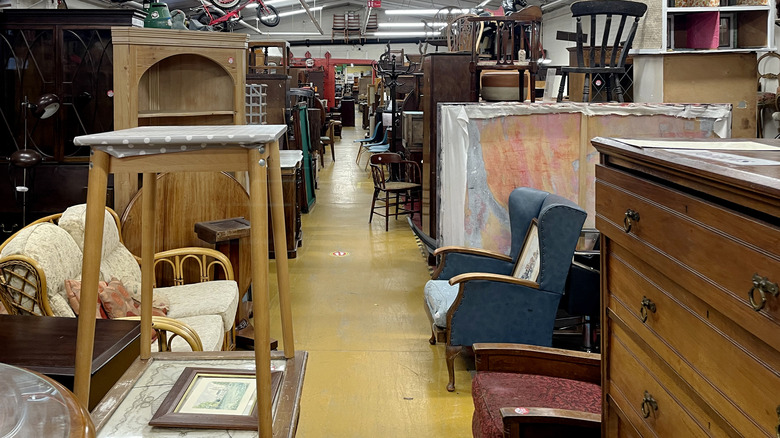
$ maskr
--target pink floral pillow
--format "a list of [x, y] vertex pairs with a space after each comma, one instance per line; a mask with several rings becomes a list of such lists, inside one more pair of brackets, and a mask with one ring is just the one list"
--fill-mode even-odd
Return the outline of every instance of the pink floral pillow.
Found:
[[118, 279], [112, 278], [104, 287], [100, 288], [98, 293], [100, 301], [104, 308], [108, 317], [112, 319], [130, 316], [140, 316], [141, 313], [139, 304], [133, 300], [130, 294]]
[[[78, 280], [65, 280], [65, 287], [69, 303], [75, 314], [79, 316], [80, 304], [81, 282]], [[98, 297], [96, 311], [96, 319], [106, 319], [107, 316]], [[98, 287], [99, 291], [106, 286], [106, 283], [101, 281]]]
[[[126, 289], [120, 280], [112, 278], [110, 282], [103, 287], [99, 289], [99, 298], [109, 318], [119, 318], [127, 316], [140, 316], [141, 313], [140, 302], [135, 300]], [[152, 316], [166, 316], [168, 312], [168, 304], [155, 299], [152, 303]]]

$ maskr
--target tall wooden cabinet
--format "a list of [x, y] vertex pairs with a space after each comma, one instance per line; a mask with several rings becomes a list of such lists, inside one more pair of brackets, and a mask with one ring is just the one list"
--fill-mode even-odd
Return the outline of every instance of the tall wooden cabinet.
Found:
[[[247, 34], [180, 31], [176, 30], [116, 27], [111, 29], [114, 46], [114, 120], [115, 130], [141, 126], [168, 125], [218, 125], [245, 124], [245, 87]], [[115, 207], [119, 212], [124, 209], [137, 189], [137, 177], [133, 175], [115, 175]]]
[[612, 139], [596, 138], [592, 142], [602, 156], [596, 170], [596, 225], [602, 234], [602, 337], [603, 437], [694, 437], [717, 436], [775, 437], [780, 423], [780, 299], [777, 295], [780, 281], [780, 150], [758, 151], [679, 150], [635, 147]]
[[471, 60], [471, 53], [461, 53], [444, 52], [424, 55], [423, 61], [423, 86], [422, 99], [423, 121], [422, 171], [423, 175], [422, 216], [423, 232], [434, 238], [438, 237], [438, 206], [437, 187], [438, 175], [437, 162], [440, 151], [437, 132], [438, 118], [437, 104], [449, 102], [468, 102], [472, 101], [470, 86], [471, 74], [469, 67]]
[[[8, 159], [14, 151], [24, 148], [26, 136], [28, 149], [37, 150], [43, 157], [42, 163], [28, 170], [26, 218], [28, 222], [47, 215], [63, 211], [68, 206], [84, 202], [90, 149], [73, 145], [74, 136], [113, 130], [113, 48], [110, 26], [143, 26], [143, 13], [131, 10], [69, 10], [13, 9], [5, 8], [0, 15], [0, 101], [0, 163], [8, 175], [0, 181], [0, 227], [2, 240], [22, 226], [22, 198], [13, 188], [23, 180], [23, 169], [9, 165]], [[29, 111], [20, 110], [26, 96], [32, 102], [45, 93], [58, 95], [61, 105], [58, 112], [44, 120], [39, 120]], [[25, 136], [25, 114], [28, 122]]]

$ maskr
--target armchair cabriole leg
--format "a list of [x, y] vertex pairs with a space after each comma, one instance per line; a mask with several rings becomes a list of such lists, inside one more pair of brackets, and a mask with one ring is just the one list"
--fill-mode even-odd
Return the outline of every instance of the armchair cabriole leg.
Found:
[[432, 324], [431, 327], [432, 336], [431, 337], [428, 342], [432, 345], [436, 345], [437, 341], [436, 329], [435, 324]]
[[446, 345], [446, 363], [448, 371], [448, 375], [449, 379], [447, 387], [447, 391], [452, 392], [455, 390], [454, 379], [454, 361], [461, 351], [463, 347], [459, 346]]

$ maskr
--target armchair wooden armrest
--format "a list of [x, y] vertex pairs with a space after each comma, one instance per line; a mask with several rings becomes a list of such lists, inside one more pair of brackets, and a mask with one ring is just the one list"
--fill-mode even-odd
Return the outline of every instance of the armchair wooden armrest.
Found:
[[551, 377], [564, 378], [600, 384], [601, 378], [600, 355], [596, 354], [546, 347], [518, 344], [475, 343], [473, 347], [475, 356], [476, 371], [513, 372], [518, 373], [543, 375]]
[[455, 285], [463, 282], [475, 280], [484, 280], [501, 282], [524, 286], [535, 289], [539, 289], [539, 284], [530, 280], [520, 279], [512, 276], [488, 273], [468, 273], [464, 274], [461, 274], [454, 277], [449, 280], [450, 285]]
[[591, 438], [599, 437], [601, 428], [600, 415], [581, 411], [534, 407], [504, 407], [500, 409], [504, 427], [504, 437], [511, 437], [529, 436], [538, 437], [549, 437], [570, 436], [573, 427], [578, 428], [578, 437]]
[[438, 279], [444, 270], [447, 263], [447, 256], [452, 254], [481, 257], [487, 259], [491, 259], [500, 262], [507, 263], [512, 263], [512, 259], [510, 256], [500, 253], [482, 249], [456, 246], [445, 246], [439, 248], [434, 251], [434, 256], [439, 258], [438, 264], [432, 276], [433, 279]]
[[434, 251], [434, 256], [438, 256], [440, 255], [445, 256], [449, 253], [455, 253], [469, 254], [494, 258], [510, 262], [513, 260], [510, 256], [500, 253], [478, 248], [474, 248], [454, 246], [445, 246], [439, 248]]

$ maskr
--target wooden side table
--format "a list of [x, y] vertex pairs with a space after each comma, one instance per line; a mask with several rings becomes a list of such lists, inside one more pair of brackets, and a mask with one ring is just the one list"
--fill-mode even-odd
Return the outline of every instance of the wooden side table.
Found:
[[[231, 263], [234, 267], [239, 266], [239, 252], [240, 238], [250, 237], [250, 222], [242, 217], [221, 220], [201, 222], [194, 224], [194, 230], [200, 239], [216, 246], [216, 249], [229, 257]], [[254, 349], [254, 328], [249, 321], [250, 315], [247, 307], [252, 305], [252, 301], [244, 301], [245, 292], [239, 298], [238, 310], [236, 316], [236, 328], [237, 332], [236, 341], [238, 347], [246, 349]], [[271, 351], [278, 348], [278, 341], [271, 338], [270, 347]], [[234, 275], [235, 282], [239, 283], [239, 274], [237, 270]]]
[[[109, 172], [143, 173], [143, 184], [150, 189], [143, 199], [142, 242], [142, 296], [141, 339], [151, 337], [151, 314], [155, 228], [156, 173], [184, 171], [228, 171], [249, 173], [250, 213], [254, 220], [250, 232], [256, 337], [260, 343], [266, 345], [270, 343], [268, 256], [268, 195], [270, 191], [276, 248], [286, 248], [279, 150], [279, 140], [286, 130], [286, 125], [215, 125], [211, 126], [146, 126], [74, 138], [75, 145], [92, 147], [88, 187], [83, 266], [82, 313], [91, 315], [95, 310], [102, 249], [103, 222], [107, 180]], [[272, 417], [270, 349], [255, 349], [259, 435], [263, 438], [272, 438]], [[88, 399], [95, 323], [94, 318], [79, 318], [75, 378], [75, 394], [85, 405]], [[286, 249], [278, 252], [276, 262], [285, 357], [291, 359], [294, 355]], [[140, 356], [142, 361], [151, 358], [150, 344], [143, 343]]]

